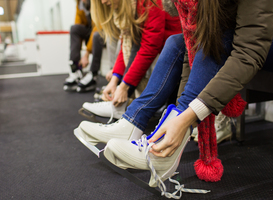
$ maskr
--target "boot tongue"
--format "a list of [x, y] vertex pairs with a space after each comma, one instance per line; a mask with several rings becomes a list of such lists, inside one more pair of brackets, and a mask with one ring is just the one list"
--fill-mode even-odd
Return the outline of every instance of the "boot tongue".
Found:
[[[172, 104], [168, 106], [168, 107], [163, 113], [158, 125], [156, 127], [154, 131], [148, 136], [147, 135], [147, 140], [149, 140], [157, 131], [161, 126], [162, 125], [171, 119], [177, 116], [181, 113], [181, 111], [177, 109], [175, 105]], [[164, 136], [163, 134], [157, 141], [157, 142], [161, 140]], [[137, 145], [138, 143], [136, 141], [132, 141], [133, 144]]]
[[[172, 105], [169, 105], [165, 113], [164, 111], [160, 121], [159, 120], [159, 124], [156, 127], [156, 128], [147, 138], [148, 141], [157, 131], [162, 125], [171, 119], [175, 117], [181, 113], [181, 111], [177, 109], [175, 105], [171, 104]], [[164, 136], [164, 134], [162, 137], [157, 140], [159, 140]]]

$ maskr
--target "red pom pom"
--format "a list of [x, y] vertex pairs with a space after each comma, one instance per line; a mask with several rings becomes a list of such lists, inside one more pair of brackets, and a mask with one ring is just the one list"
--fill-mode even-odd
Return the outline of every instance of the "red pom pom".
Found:
[[243, 112], [247, 103], [248, 102], [246, 102], [242, 99], [240, 94], [238, 93], [224, 108], [221, 112], [225, 115], [229, 117], [234, 117], [232, 118], [240, 116]]
[[207, 182], [215, 182], [220, 181], [224, 171], [223, 166], [220, 159], [217, 158], [207, 164], [203, 161], [204, 160], [199, 159], [194, 163], [194, 167], [196, 174], [198, 178]]

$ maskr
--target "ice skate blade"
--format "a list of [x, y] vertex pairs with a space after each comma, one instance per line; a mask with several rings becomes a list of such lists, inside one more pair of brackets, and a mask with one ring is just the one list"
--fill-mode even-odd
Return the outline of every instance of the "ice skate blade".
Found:
[[78, 111], [79, 114], [83, 116], [92, 121], [94, 120], [95, 116], [94, 114], [87, 110], [83, 108], [80, 108]]
[[63, 88], [64, 91], [72, 92], [76, 91], [77, 87], [78, 86], [70, 86], [64, 85]]
[[80, 142], [81, 142], [89, 149], [95, 154], [99, 157], [100, 150], [95, 146], [89, 143], [81, 137], [81, 136], [78, 131], [79, 131], [77, 127], [75, 130], [74, 128], [74, 134]]
[[77, 87], [76, 90], [77, 92], [82, 93], [92, 91], [96, 89], [96, 86], [94, 85], [92, 86], [90, 86], [85, 88]]
[[105, 123], [96, 119], [96, 115], [95, 115], [89, 111], [83, 108], [80, 108], [78, 111], [78, 113], [88, 119], [92, 122], [96, 122], [105, 124]]
[[150, 187], [147, 183], [140, 179], [135, 176], [126, 170], [124, 169], [122, 169], [116, 166], [106, 159], [103, 153], [101, 153], [100, 158], [106, 164], [112, 169], [116, 172], [118, 173], [129, 180], [130, 181], [146, 190], [154, 194], [155, 195], [160, 197], [161, 196], [161, 192], [155, 188], [154, 187]]

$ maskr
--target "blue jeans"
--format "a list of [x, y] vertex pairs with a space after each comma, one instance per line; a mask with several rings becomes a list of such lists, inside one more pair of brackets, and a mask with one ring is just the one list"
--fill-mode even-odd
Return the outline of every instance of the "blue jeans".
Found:
[[[185, 44], [182, 34], [177, 34], [169, 37], [166, 42], [151, 76], [147, 85], [141, 96], [133, 101], [127, 109], [123, 117], [140, 129], [144, 131], [150, 119], [160, 107], [164, 104], [175, 88], [176, 84], [180, 81], [185, 51]], [[198, 95], [221, 68], [232, 50], [233, 32], [229, 31], [223, 36], [224, 49], [226, 53], [222, 55], [220, 63], [216, 62], [215, 59], [209, 56], [204, 56], [202, 49], [196, 53], [189, 78], [184, 91], [178, 101], [179, 105], [176, 107], [183, 112], [188, 108], [188, 104], [198, 96]]]

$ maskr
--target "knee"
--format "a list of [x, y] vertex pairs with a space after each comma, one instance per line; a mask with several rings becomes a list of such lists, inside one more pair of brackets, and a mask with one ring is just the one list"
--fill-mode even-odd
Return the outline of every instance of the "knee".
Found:
[[93, 37], [93, 42], [96, 43], [103, 43], [103, 39], [99, 33], [100, 32], [94, 32]]
[[167, 38], [166, 43], [171, 44], [179, 42], [180, 44], [180, 42], [184, 42], [183, 35], [181, 34], [175, 34], [177, 35], [172, 35]]
[[183, 34], [179, 34], [175, 35], [171, 35], [171, 36], [167, 38], [165, 45], [165, 48], [176, 49], [173, 47], [175, 47], [179, 49], [183, 48], [182, 47], [184, 48], [185, 44], [184, 41]]
[[100, 34], [98, 32], [94, 32], [93, 36], [93, 40], [97, 40], [100, 39]]
[[105, 47], [104, 40], [99, 33], [100, 32], [94, 32], [93, 37], [93, 41], [92, 39], [94, 46], [95, 44], [97, 48], [101, 48]]
[[72, 25], [70, 29], [70, 34], [74, 34], [78, 32], [79, 28], [79, 25], [77, 24], [73, 25]]

